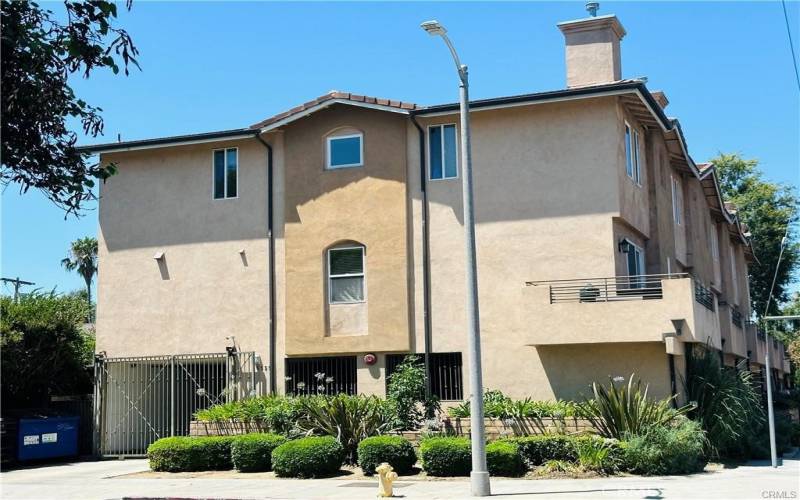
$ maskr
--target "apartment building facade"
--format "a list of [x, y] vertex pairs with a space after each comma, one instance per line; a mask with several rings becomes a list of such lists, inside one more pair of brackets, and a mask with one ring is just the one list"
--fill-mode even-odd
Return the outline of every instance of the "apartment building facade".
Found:
[[[387, 376], [407, 353], [417, 353], [428, 361], [433, 391], [445, 401], [468, 398], [462, 203], [457, 104], [425, 106], [334, 91], [315, 100], [243, 129], [86, 147], [118, 166], [118, 173], [100, 188], [97, 350], [110, 358], [222, 352], [231, 347], [256, 353], [262, 390], [280, 393], [347, 392], [385, 395]], [[776, 381], [789, 372], [781, 344], [769, 345], [750, 323], [747, 265], [754, 258], [746, 229], [721, 197], [714, 166], [692, 161], [678, 120], [666, 116], [666, 95], [648, 90], [645, 81], [622, 79], [620, 44], [626, 32], [615, 15], [559, 23], [566, 42], [567, 88], [555, 91], [475, 101], [471, 104], [478, 276], [485, 386], [518, 397], [573, 399], [588, 391], [591, 382], [634, 373], [650, 385], [653, 396], [680, 395], [687, 348], [700, 343], [719, 353], [725, 364], [763, 371], [765, 349], [771, 349]], [[317, 373], [330, 380], [321, 385]]]

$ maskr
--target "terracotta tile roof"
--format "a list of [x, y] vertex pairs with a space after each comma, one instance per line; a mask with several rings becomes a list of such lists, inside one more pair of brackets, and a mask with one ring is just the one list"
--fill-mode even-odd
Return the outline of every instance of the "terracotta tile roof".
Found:
[[333, 90], [313, 100], [273, 116], [250, 126], [249, 129], [259, 129], [302, 112], [330, 100], [345, 100], [355, 102], [396, 108], [404, 110], [410, 110], [419, 109], [416, 104], [400, 101], [361, 95]]

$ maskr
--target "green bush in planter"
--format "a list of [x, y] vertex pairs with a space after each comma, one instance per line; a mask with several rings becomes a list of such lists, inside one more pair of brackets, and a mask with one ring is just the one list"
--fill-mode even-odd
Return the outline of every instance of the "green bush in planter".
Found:
[[468, 476], [471, 470], [471, 448], [470, 439], [463, 437], [434, 437], [423, 440], [420, 445], [420, 456], [423, 468], [427, 473], [433, 476]]
[[147, 454], [151, 471], [178, 472], [214, 470], [228, 470], [232, 468], [231, 457], [231, 444], [234, 436], [195, 437], [182, 436], [159, 439], [148, 447]]
[[231, 458], [234, 468], [242, 472], [254, 472], [267, 471], [271, 470], [272, 462], [272, 453], [275, 448], [288, 441], [285, 437], [275, 434], [255, 433], [235, 437], [231, 444]]
[[289, 441], [279, 446], [272, 451], [272, 468], [278, 477], [291, 477], [310, 478], [331, 475], [339, 470], [344, 460], [345, 453], [341, 443], [331, 436], [307, 437]]
[[505, 476], [514, 477], [519, 476], [525, 473], [526, 467], [521, 455], [517, 444], [509, 440], [501, 440], [489, 443], [486, 447], [487, 464], [488, 472], [493, 476]]
[[509, 440], [517, 444], [521, 456], [528, 466], [533, 467], [541, 465], [551, 460], [555, 460], [573, 462], [577, 459], [577, 455], [575, 443], [575, 438], [565, 435], [548, 434], [542, 435], [514, 438]]
[[643, 434], [638, 436], [629, 436], [626, 443], [622, 443], [624, 466], [630, 472], [647, 475], [660, 475], [683, 474], [702, 471], [705, 465], [704, 450], [706, 443], [705, 433], [697, 422], [683, 418], [673, 425], [652, 427]]
[[413, 446], [408, 440], [400, 436], [393, 436], [386, 435], [366, 438], [359, 443], [357, 451], [359, 464], [366, 475], [373, 475], [376, 467], [385, 462], [391, 465], [398, 474], [405, 474], [410, 473], [417, 459]]

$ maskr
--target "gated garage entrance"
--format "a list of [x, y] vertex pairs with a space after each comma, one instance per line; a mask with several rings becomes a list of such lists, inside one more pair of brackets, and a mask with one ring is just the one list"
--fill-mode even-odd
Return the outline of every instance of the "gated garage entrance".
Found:
[[264, 393], [266, 382], [259, 358], [252, 352], [222, 353], [114, 358], [98, 358], [95, 367], [95, 448], [101, 456], [143, 456], [149, 444], [162, 437], [188, 435], [190, 422], [195, 412], [213, 405]]

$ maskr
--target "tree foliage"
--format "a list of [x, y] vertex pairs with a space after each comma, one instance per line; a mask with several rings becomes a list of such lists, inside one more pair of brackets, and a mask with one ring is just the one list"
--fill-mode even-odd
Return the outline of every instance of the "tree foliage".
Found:
[[116, 172], [115, 165], [87, 164], [87, 155], [76, 148], [77, 134], [68, 128], [68, 119], [80, 120], [84, 133], [95, 137], [104, 131], [100, 108], [92, 106], [76, 96], [68, 81], [70, 75], [77, 73], [86, 78], [97, 68], [108, 68], [118, 74], [121, 63], [126, 76], [130, 65], [139, 66], [136, 58], [138, 51], [128, 33], [114, 25], [117, 15], [117, 4], [102, 0], [64, 1], [67, 22], [60, 22], [51, 11], [42, 8], [34, 2], [2, 0], [2, 168], [0, 178], [3, 184], [17, 183], [23, 193], [32, 188], [40, 189], [49, 199], [69, 213], [78, 213], [84, 203], [93, 198], [92, 189], [97, 179], [104, 180]]
[[[739, 219], [747, 225], [752, 235], [752, 244], [757, 261], [749, 265], [749, 277], [752, 308], [758, 316], [764, 315], [780, 251], [781, 245], [787, 226], [797, 222], [798, 196], [794, 189], [789, 186], [764, 180], [756, 159], [745, 159], [737, 154], [721, 154], [712, 160], [717, 170], [723, 197], [735, 205]], [[790, 232], [776, 280], [773, 298], [770, 304], [768, 314], [779, 314], [780, 304], [788, 299], [787, 292], [800, 262], [800, 246], [795, 235]]]
[[94, 335], [82, 327], [88, 312], [88, 302], [73, 296], [61, 296], [54, 294], [31, 293], [21, 295], [17, 303], [9, 296], [0, 297], [0, 343], [2, 367], [2, 398], [4, 410], [9, 409], [46, 406], [51, 395], [63, 395], [77, 392], [84, 393], [91, 388], [91, 378], [86, 368], [92, 361], [94, 350]]
[[71, 243], [68, 256], [61, 261], [62, 266], [68, 271], [76, 271], [84, 280], [86, 287], [86, 295], [87, 301], [91, 304], [92, 300], [91, 289], [92, 280], [97, 272], [97, 263], [98, 243], [95, 237], [85, 237], [74, 241]]

